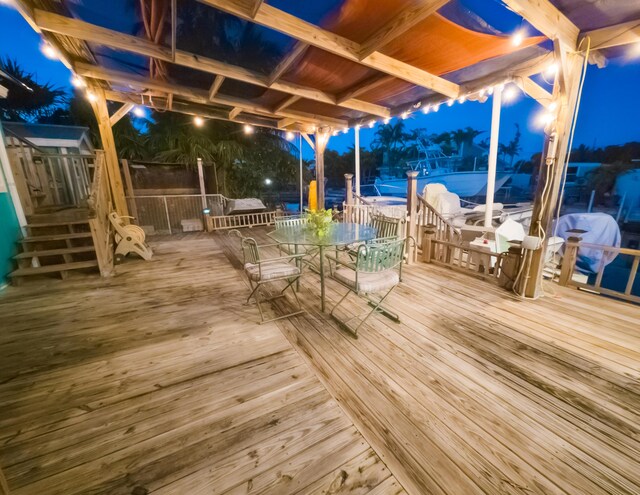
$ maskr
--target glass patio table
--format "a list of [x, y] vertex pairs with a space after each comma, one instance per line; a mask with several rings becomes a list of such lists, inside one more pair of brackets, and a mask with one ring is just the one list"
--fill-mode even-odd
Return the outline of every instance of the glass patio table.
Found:
[[289, 226], [277, 229], [267, 234], [275, 241], [282, 244], [290, 244], [296, 246], [296, 253], [298, 246], [313, 246], [319, 248], [319, 272], [321, 284], [321, 310], [325, 311], [325, 288], [324, 265], [324, 250], [328, 247], [338, 247], [360, 242], [364, 242], [376, 238], [376, 229], [370, 226], [351, 223], [337, 223], [331, 224], [325, 235], [319, 236], [304, 225], [296, 226]]

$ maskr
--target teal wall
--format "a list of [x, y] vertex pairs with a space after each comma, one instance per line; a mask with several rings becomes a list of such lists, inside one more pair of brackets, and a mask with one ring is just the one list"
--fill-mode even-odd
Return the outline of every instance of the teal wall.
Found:
[[[17, 253], [17, 246], [16, 242], [20, 237], [20, 230], [19, 225], [11, 199], [9, 192], [0, 192], [0, 288], [7, 282], [7, 274], [13, 270], [14, 266], [11, 258]], [[0, 169], [0, 181], [5, 180], [2, 176], [2, 172]]]

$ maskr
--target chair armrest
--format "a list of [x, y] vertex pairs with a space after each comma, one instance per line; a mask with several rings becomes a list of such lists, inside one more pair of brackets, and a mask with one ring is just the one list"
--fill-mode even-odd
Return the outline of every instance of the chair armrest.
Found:
[[280, 256], [275, 258], [271, 258], [263, 260], [262, 259], [257, 263], [255, 263], [259, 265], [272, 263], [284, 261], [291, 261], [291, 260], [303, 258], [305, 256], [304, 252], [299, 254], [295, 254], [286, 256]]
[[331, 261], [332, 261], [338, 265], [345, 266], [353, 270], [356, 270], [356, 265], [350, 261], [346, 261], [341, 259], [337, 256], [332, 256], [328, 254], [324, 256]]

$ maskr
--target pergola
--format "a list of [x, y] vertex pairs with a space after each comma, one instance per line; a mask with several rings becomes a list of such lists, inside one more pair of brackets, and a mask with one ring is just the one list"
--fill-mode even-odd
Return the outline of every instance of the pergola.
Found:
[[[637, 42], [640, 37], [640, 1], [603, 3], [574, 0], [505, 0], [491, 8], [509, 9], [522, 18], [518, 33], [499, 33], [459, 0], [333, 0], [305, 7], [306, 2], [283, 0], [140, 0], [141, 18], [133, 11], [118, 25], [109, 25], [111, 2], [85, 1], [82, 8], [74, 1], [16, 0], [17, 8], [33, 28], [57, 51], [61, 60], [86, 84], [100, 128], [115, 209], [126, 215], [126, 205], [111, 127], [136, 104], [208, 118], [299, 132], [315, 149], [319, 204], [324, 204], [324, 150], [333, 132], [436, 108], [442, 103], [464, 99], [485, 101], [493, 89], [512, 82], [547, 109], [549, 119], [530, 235], [540, 237], [549, 228], [556, 209], [586, 59], [601, 66], [619, 53], [619, 46]], [[197, 53], [183, 49], [178, 27], [186, 6], [194, 5], [236, 17], [244, 29], [253, 28], [283, 46], [282, 58], [271, 66], [251, 66], [206, 50]], [[542, 268], [542, 248], [533, 253], [528, 296], [538, 292], [537, 275]], [[532, 78], [553, 66], [558, 71], [551, 93]], [[109, 116], [107, 101], [122, 102], [122, 107]], [[497, 147], [497, 125], [493, 124], [492, 148]], [[140, 20], [143, 28], [131, 35]]]

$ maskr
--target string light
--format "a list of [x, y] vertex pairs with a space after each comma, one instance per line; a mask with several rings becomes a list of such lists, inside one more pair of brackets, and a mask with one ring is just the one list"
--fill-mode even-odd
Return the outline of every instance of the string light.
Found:
[[195, 116], [193, 119], [193, 122], [196, 127], [202, 127], [204, 124], [204, 120], [203, 118], [199, 116]]
[[489, 95], [493, 95], [494, 90], [495, 89], [491, 86], [487, 88], [487, 94]]
[[453, 107], [454, 101], [453, 99], [449, 99], [447, 102], [447, 106], [451, 107], [452, 105]]
[[254, 130], [253, 126], [247, 124], [246, 126], [245, 124], [243, 128], [244, 132], [244, 133], [248, 135], [253, 133], [254, 131]]
[[466, 101], [466, 97], [467, 96], [463, 95], [458, 99], [459, 103], [464, 103]]
[[505, 102], [509, 102], [513, 101], [516, 97], [517, 96], [517, 92], [514, 86], [510, 85], [504, 90], [503, 95], [503, 99]]
[[485, 96], [486, 92], [486, 90], [485, 89], [481, 89], [479, 92], [479, 95], [481, 98]]
[[355, 129], [359, 130], [361, 127], [360, 123], [359, 125], [358, 123], [355, 127]]
[[46, 58], [53, 60], [55, 60], [59, 59], [59, 54], [57, 50], [49, 43], [45, 41], [43, 41], [40, 46], [40, 49]]
[[83, 79], [76, 75], [74, 75], [71, 80], [71, 84], [76, 88], [82, 88], [86, 87], [86, 83]]
[[553, 112], [554, 111], [557, 109], [557, 102], [554, 101], [550, 103], [548, 107], [548, 110]]
[[424, 114], [428, 114], [428, 113], [430, 109], [430, 105], [428, 104], [423, 107], [422, 111]]
[[291, 131], [287, 131], [285, 136], [288, 141], [293, 141], [295, 137], [295, 134]]
[[408, 118], [409, 114], [406, 110], [405, 112], [402, 113], [401, 116], [402, 119], [405, 120]]
[[93, 102], [97, 101], [97, 98], [95, 94], [91, 92], [87, 92], [86, 95], [87, 99], [91, 102]]
[[432, 109], [435, 114], [436, 111], [437, 113], [440, 107], [440, 104], [437, 104], [433, 106]]
[[555, 119], [555, 115], [551, 112], [542, 111], [536, 118], [536, 122], [539, 127], [545, 127], [552, 123]]
[[347, 127], [346, 127], [342, 130], [343, 134], [347, 134], [349, 132], [349, 128]]
[[554, 62], [546, 69], [545, 74], [550, 77], [552, 77], [556, 75], [559, 69], [558, 64]]
[[266, 185], [270, 185], [272, 184], [272, 180], [270, 178], [266, 178], [264, 181], [264, 182]]
[[371, 120], [369, 123], [369, 128], [373, 128], [375, 126], [376, 122], [375, 120]]
[[385, 126], [386, 125], [390, 123], [390, 118], [385, 118], [383, 122], [384, 122]]
[[135, 116], [140, 118], [145, 117], [145, 112], [143, 108], [139, 106], [135, 106], [133, 109], [133, 113]]
[[523, 29], [520, 29], [513, 34], [511, 40], [513, 45], [516, 46], [520, 46], [523, 42], [525, 37], [525, 33]]

